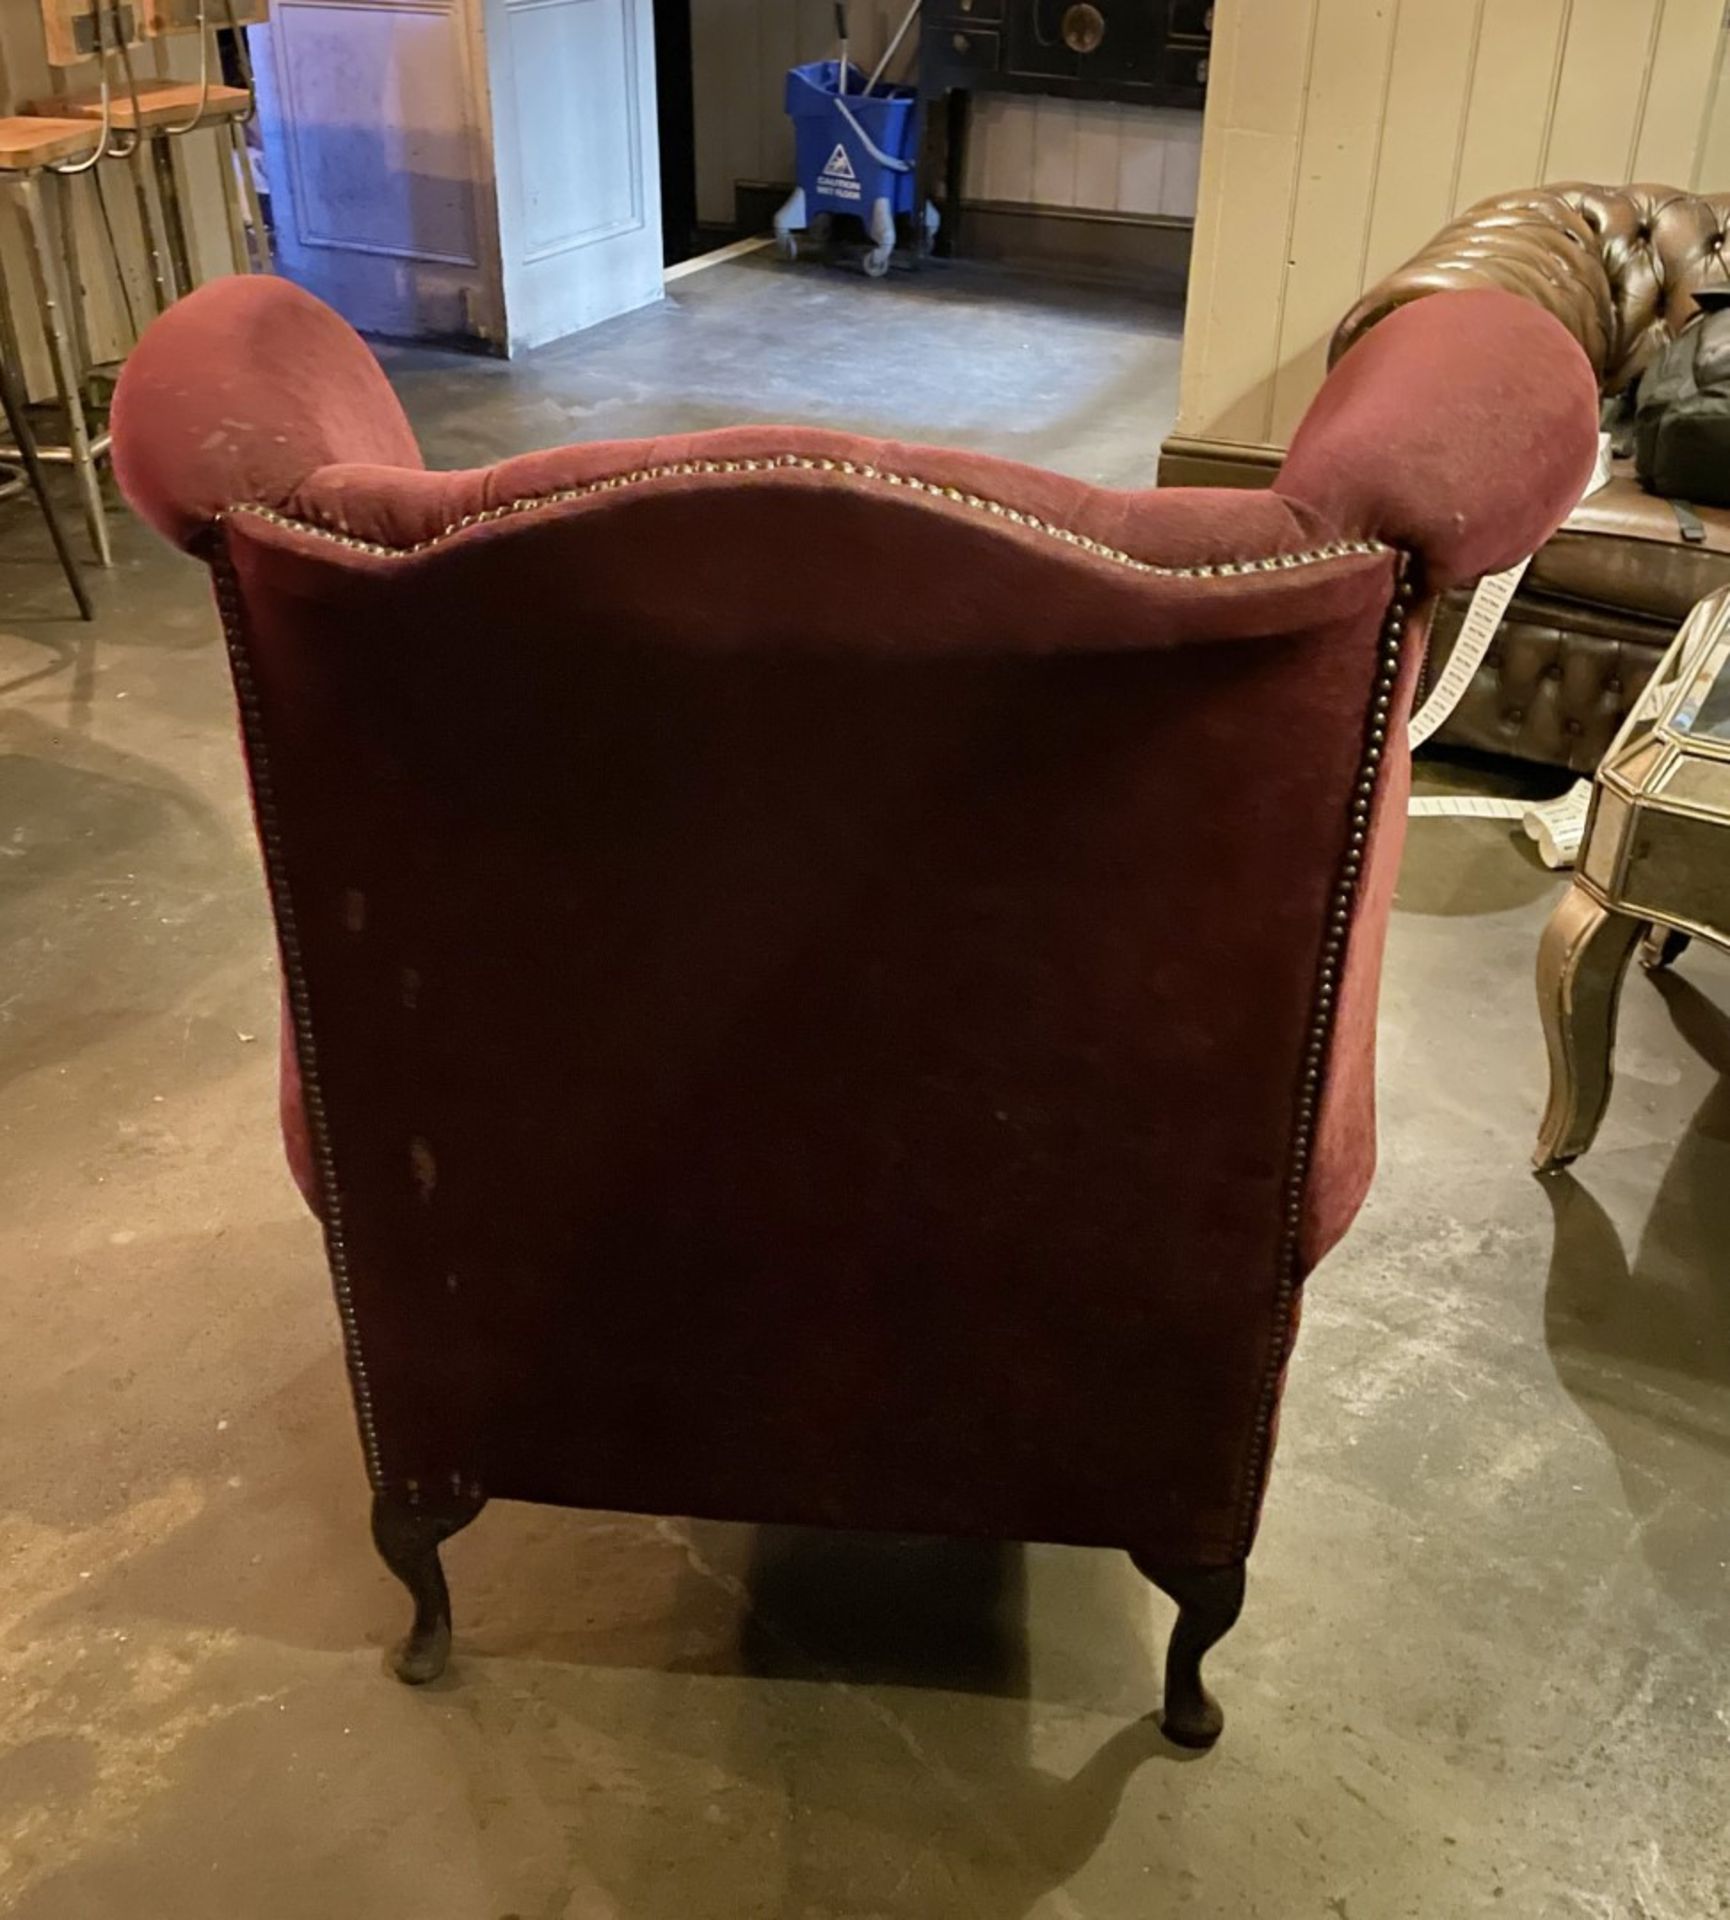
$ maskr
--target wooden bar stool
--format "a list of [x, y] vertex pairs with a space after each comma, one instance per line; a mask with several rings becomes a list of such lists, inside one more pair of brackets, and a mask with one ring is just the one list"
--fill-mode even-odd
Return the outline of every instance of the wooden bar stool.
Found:
[[8, 360], [0, 352], [0, 410], [16, 444], [23, 471], [16, 480], [0, 483], [0, 498], [8, 498], [27, 486], [34, 494], [65, 577], [84, 621], [94, 620], [94, 609], [68, 542], [49, 488], [29, 420], [23, 391]]
[[[141, 172], [148, 149], [170, 267], [164, 275], [151, 227], [147, 224], [159, 310], [194, 287], [191, 254], [172, 153], [172, 140], [208, 127], [216, 129], [226, 149], [221, 173], [234, 267], [240, 273], [271, 271], [270, 245], [245, 144], [245, 126], [253, 110], [253, 97], [247, 89], [217, 83], [201, 86], [198, 81], [140, 80], [134, 85], [116, 85], [110, 89], [109, 110], [114, 130], [141, 136], [132, 156], [139, 188], [141, 220], [149, 220]], [[103, 110], [100, 88], [89, 88], [36, 101], [35, 111], [98, 123]]]
[[[85, 408], [84, 387], [91, 365], [86, 337], [76, 225], [65, 191], [67, 183], [55, 165], [87, 158], [98, 148], [100, 127], [81, 117], [0, 117], [0, 185], [11, 189], [23, 209], [33, 284], [54, 371], [58, 400], [66, 420], [66, 446], [41, 448], [44, 459], [70, 461], [77, 478], [84, 515], [96, 557], [104, 567], [112, 563], [98, 464], [110, 448], [106, 430], [92, 434]], [[0, 354], [13, 369], [22, 365], [7, 303], [0, 298]]]

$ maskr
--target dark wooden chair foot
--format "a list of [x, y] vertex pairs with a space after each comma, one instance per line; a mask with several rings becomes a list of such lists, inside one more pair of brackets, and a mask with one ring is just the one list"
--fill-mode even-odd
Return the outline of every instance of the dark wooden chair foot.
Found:
[[1640, 962], [1648, 972], [1657, 972], [1672, 966], [1688, 948], [1691, 936], [1679, 930], [1654, 924], [1648, 931], [1641, 942], [1639, 954]]
[[1192, 1749], [1210, 1748], [1223, 1729], [1223, 1712], [1201, 1680], [1202, 1657], [1234, 1626], [1242, 1610], [1245, 1588], [1244, 1566], [1213, 1569], [1177, 1568], [1159, 1564], [1140, 1554], [1131, 1554], [1136, 1566], [1152, 1583], [1176, 1602], [1180, 1610], [1168, 1644], [1161, 1726], [1169, 1740]]
[[389, 1493], [375, 1495], [372, 1512], [373, 1539], [382, 1560], [408, 1591], [415, 1605], [410, 1634], [395, 1648], [390, 1660], [395, 1675], [406, 1684], [419, 1685], [437, 1679], [446, 1668], [451, 1644], [451, 1613], [449, 1591], [439, 1556], [441, 1544], [476, 1518], [485, 1502], [481, 1497], [448, 1497], [439, 1501], [415, 1500]]

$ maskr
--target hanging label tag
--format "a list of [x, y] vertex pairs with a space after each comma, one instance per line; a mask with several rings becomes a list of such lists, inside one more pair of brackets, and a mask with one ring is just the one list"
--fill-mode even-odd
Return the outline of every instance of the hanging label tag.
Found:
[[[1480, 580], [1443, 673], [1410, 724], [1409, 741], [1414, 750], [1429, 740], [1459, 705], [1483, 661], [1530, 563], [1530, 556], [1514, 567]], [[1410, 801], [1408, 812], [1414, 818], [1466, 818], [1518, 820], [1537, 845], [1546, 865], [1558, 869], [1572, 867], [1581, 843], [1593, 785], [1584, 779], [1559, 798], [1542, 803], [1477, 796], [1423, 796]], [[1611, 437], [1600, 433], [1597, 459], [1581, 503], [1607, 485], [1611, 477]]]
[[1469, 687], [1531, 562], [1529, 557], [1506, 571], [1480, 580], [1444, 672], [1410, 725], [1409, 742], [1414, 750], [1425, 743], [1453, 712]]
[[[1514, 567], [1480, 580], [1445, 670], [1410, 726], [1410, 746], [1415, 749], [1426, 742], [1454, 711], [1470, 685], [1531, 562], [1531, 555]], [[1601, 433], [1593, 473], [1581, 498], [1583, 502], [1607, 485], [1611, 476], [1611, 436]]]

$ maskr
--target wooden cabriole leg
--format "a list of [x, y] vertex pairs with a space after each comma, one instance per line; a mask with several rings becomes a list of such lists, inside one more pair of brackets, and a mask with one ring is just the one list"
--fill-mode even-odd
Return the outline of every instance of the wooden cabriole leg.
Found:
[[1537, 967], [1537, 993], [1550, 1064], [1550, 1094], [1533, 1158], [1539, 1172], [1561, 1167], [1587, 1150], [1596, 1134], [1608, 1102], [1613, 1078], [1613, 1053], [1620, 993], [1631, 953], [1646, 929], [1645, 923], [1608, 907], [1576, 880], [1554, 911], [1541, 939]]
[[1186, 1747], [1205, 1750], [1217, 1741], [1223, 1726], [1223, 1711], [1202, 1682], [1201, 1666], [1204, 1656], [1237, 1623], [1245, 1593], [1245, 1568], [1241, 1565], [1223, 1568], [1181, 1568], [1158, 1563], [1144, 1555], [1132, 1553], [1134, 1564], [1147, 1579], [1178, 1604], [1179, 1613], [1168, 1644], [1161, 1726], [1169, 1740]]
[[391, 1493], [375, 1494], [372, 1513], [372, 1534], [380, 1557], [407, 1589], [415, 1605], [411, 1631], [392, 1653], [392, 1669], [407, 1684], [420, 1685], [440, 1677], [446, 1666], [451, 1644], [451, 1611], [448, 1587], [439, 1556], [441, 1544], [476, 1518], [484, 1503], [483, 1497], [449, 1496], [439, 1500]]

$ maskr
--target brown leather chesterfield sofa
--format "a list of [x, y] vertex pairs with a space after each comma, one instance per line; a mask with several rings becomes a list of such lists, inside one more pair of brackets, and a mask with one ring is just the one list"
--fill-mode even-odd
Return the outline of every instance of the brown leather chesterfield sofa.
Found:
[[[1642, 490], [1628, 461], [1617, 461], [1615, 476], [1538, 553], [1472, 686], [1439, 739], [1590, 772], [1696, 600], [1730, 582], [1730, 511], [1696, 506], [1692, 541], [1671, 504]], [[1336, 360], [1367, 330], [1410, 301], [1441, 291], [1497, 286], [1535, 302], [1557, 317], [1587, 352], [1609, 412], [1693, 313], [1697, 288], [1730, 286], [1730, 193], [1700, 196], [1661, 186], [1601, 187], [1573, 183], [1501, 195], [1470, 208], [1442, 230], [1420, 253], [1368, 291], [1335, 331], [1331, 357]], [[1450, 595], [1437, 614], [1425, 683], [1444, 665], [1470, 596]]]
[[563, 448], [471, 472], [429, 472], [384, 373], [342, 320], [281, 280], [218, 281], [158, 319], [125, 370], [114, 409], [117, 471], [136, 508], [211, 568], [229, 650], [287, 987], [289, 1145], [324, 1228], [382, 1554], [416, 1602], [400, 1677], [437, 1675], [451, 1638], [439, 1543], [495, 1497], [644, 1512], [1120, 1547], [1179, 1603], [1164, 1697], [1168, 1733], [1203, 1746], [1220, 1730], [1199, 1663], [1238, 1614], [1305, 1277], [1353, 1218], [1372, 1175], [1375, 997], [1408, 791], [1403, 729], [1430, 595], [1505, 564], [1549, 535], [1591, 470], [1597, 401], [1589, 366], [1553, 318], [1500, 292], [1425, 303], [1379, 327], [1327, 380], [1271, 491], [1114, 493], [985, 456], [782, 426]]

